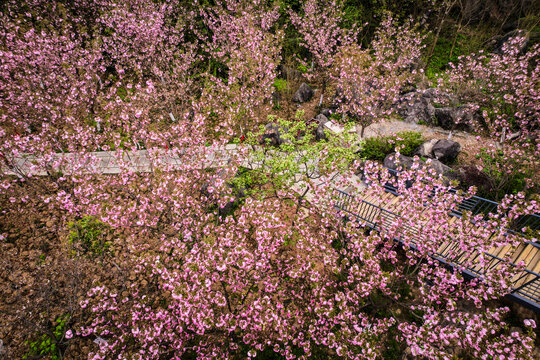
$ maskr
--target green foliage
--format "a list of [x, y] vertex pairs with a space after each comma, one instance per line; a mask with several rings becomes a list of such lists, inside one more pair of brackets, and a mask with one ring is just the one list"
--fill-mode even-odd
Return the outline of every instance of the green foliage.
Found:
[[84, 216], [84, 217], [74, 222], [69, 223], [70, 232], [68, 238], [69, 244], [74, 246], [77, 254], [80, 253], [91, 256], [99, 256], [109, 252], [111, 243], [105, 240], [104, 234], [106, 227], [102, 222], [90, 216]]
[[299, 64], [297, 67], [297, 68], [300, 72], [305, 74], [306, 73], [307, 73], [309, 69], [305, 65]]
[[391, 153], [394, 152], [396, 147], [399, 148], [401, 154], [408, 156], [412, 156], [414, 152], [425, 140], [419, 132], [401, 132], [395, 135], [383, 137], [375, 137], [366, 139], [361, 145], [361, 149], [359, 153], [360, 157], [365, 159], [372, 160], [383, 161], [386, 156]]
[[[451, 21], [448, 26], [444, 26], [433, 50], [432, 56], [426, 69], [426, 75], [429, 79], [433, 80], [445, 70], [448, 68], [449, 63], [458, 63], [460, 56], [468, 55], [485, 49], [486, 41], [497, 34], [497, 28], [486, 24], [480, 24], [474, 27], [469, 27], [465, 26], [457, 28]], [[426, 38], [427, 45], [426, 51], [430, 50], [434, 40], [434, 33]]]
[[249, 168], [240, 167], [237, 176], [231, 180], [231, 184], [236, 187], [239, 188], [251, 189], [259, 185], [263, 185], [263, 174], [259, 171], [248, 169]]
[[287, 81], [284, 79], [277, 78], [274, 80], [274, 84], [273, 84], [276, 90], [276, 91], [281, 92], [287, 89]]
[[[438, 74], [446, 68], [450, 62], [454, 63], [458, 61], [458, 57], [463, 54], [463, 50], [460, 46], [457, 40], [452, 52], [453, 39], [449, 38], [439, 37], [436, 44], [434, 48], [432, 57], [426, 70], [426, 74], [428, 78], [433, 79]], [[464, 39], [465, 37], [459, 33], [457, 36], [460, 39]]]
[[534, 179], [534, 169], [528, 167], [518, 159], [506, 156], [502, 150], [495, 151], [491, 151], [482, 148], [476, 158], [481, 161], [483, 171], [489, 178], [491, 183], [488, 190], [479, 193], [479, 195], [498, 202], [506, 194], [516, 194], [523, 191], [531, 193], [535, 192], [534, 185], [532, 189], [528, 187], [527, 179]]
[[389, 329], [385, 343], [384, 349], [382, 353], [382, 358], [387, 360], [402, 359], [402, 345], [397, 339], [399, 332], [396, 325], [389, 328]]
[[[279, 130], [280, 145], [271, 146], [269, 141], [265, 146], [260, 146], [260, 141], [266, 130], [262, 125], [257, 133], [248, 133], [246, 143], [254, 146], [254, 150], [250, 157], [252, 165], [256, 170], [264, 167], [265, 171], [251, 172], [247, 181], [263, 184], [271, 184], [269, 191], [277, 189], [290, 189], [298, 184], [297, 192], [301, 193], [305, 190], [301, 182], [316, 178], [333, 171], [345, 171], [349, 169], [350, 163], [354, 158], [354, 153], [349, 144], [353, 141], [352, 135], [345, 131], [338, 135], [328, 134], [328, 142], [315, 142], [315, 124], [307, 125], [303, 119], [304, 115], [303, 111], [298, 111], [294, 121], [287, 121], [270, 116], [269, 119]], [[263, 197], [265, 190], [256, 193]]]
[[57, 318], [50, 330], [45, 333], [40, 333], [36, 334], [37, 339], [33, 341], [25, 341], [29, 348], [28, 352], [23, 356], [23, 360], [39, 357], [39, 358], [48, 357], [52, 360], [61, 360], [62, 358], [58, 346], [63, 339], [67, 329], [67, 325], [71, 316], [68, 313]]

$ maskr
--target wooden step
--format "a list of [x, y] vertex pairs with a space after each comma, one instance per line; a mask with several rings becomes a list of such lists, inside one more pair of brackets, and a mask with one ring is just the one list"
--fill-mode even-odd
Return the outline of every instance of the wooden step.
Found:
[[518, 246], [518, 247], [512, 256], [511, 261], [512, 262], [516, 264], [520, 262], [521, 260], [525, 260], [525, 263], [528, 263], [526, 259], [527, 259], [528, 255], [529, 255], [533, 254], [532, 250], [535, 247], [529, 244], [523, 243]]
[[[536, 248], [531, 251], [530, 261], [527, 264], [526, 269], [534, 272], [539, 273], [540, 269], [540, 249]], [[532, 274], [528, 274], [530, 275], [525, 276], [517, 281], [514, 287], [517, 288], [527, 282], [535, 278], [536, 276]]]

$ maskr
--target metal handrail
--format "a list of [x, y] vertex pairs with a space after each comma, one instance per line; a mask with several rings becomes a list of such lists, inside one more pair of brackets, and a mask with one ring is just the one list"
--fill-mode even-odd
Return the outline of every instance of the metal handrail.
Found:
[[[474, 195], [473, 195], [459, 204], [457, 209], [452, 209], [452, 215], [460, 217], [463, 215], [463, 211], [470, 211], [472, 215], [496, 213], [500, 203]], [[533, 230], [540, 230], [540, 214], [531, 214], [520, 217], [511, 227], [518, 229], [518, 231], [523, 228], [528, 227]], [[396, 187], [389, 183], [383, 184], [384, 190], [397, 196], [399, 194]], [[397, 176], [401, 173], [392, 169], [387, 169], [393, 176]], [[451, 189], [450, 192], [455, 194], [458, 189]], [[507, 230], [513, 233], [517, 232], [511, 229]]]
[[[384, 229], [383, 224], [379, 224], [377, 220], [383, 212], [390, 214], [395, 220], [403, 217], [391, 211], [361, 199], [356, 201], [360, 206], [363, 204], [372, 209], [367, 211], [363, 210], [361, 215], [347, 209], [343, 205], [347, 206], [355, 200], [354, 196], [343, 191], [335, 189], [338, 193], [338, 202], [336, 202], [335, 207], [340, 210], [352, 215], [361, 220], [367, 223], [369, 227], [379, 232]], [[540, 295], [534, 297], [530, 294], [524, 293], [522, 290], [531, 285], [538, 282], [540, 285], [540, 274], [524, 268], [521, 276], [513, 283], [515, 283], [527, 276], [533, 275], [533, 278], [516, 288], [512, 288], [511, 292], [507, 296], [531, 308], [537, 312], [540, 312]], [[462, 264], [437, 251], [429, 256], [437, 260], [442, 263], [453, 268], [459, 267], [469, 275], [469, 276], [482, 279], [482, 273], [472, 268], [467, 267], [462, 267]], [[492, 265], [492, 259], [488, 262], [491, 268], [502, 262], [506, 263], [514, 268], [518, 266], [512, 262], [509, 262], [490, 253], [484, 252], [484, 254], [496, 260]], [[403, 241], [398, 237], [393, 239], [403, 245]], [[378, 214], [371, 219], [365, 216], [366, 213], [371, 215]], [[414, 250], [417, 248], [414, 243], [408, 246]], [[463, 252], [454, 257], [458, 260], [463, 254]], [[409, 226], [410, 229], [417, 229], [413, 226]], [[536, 295], [539, 291], [534, 291]]]

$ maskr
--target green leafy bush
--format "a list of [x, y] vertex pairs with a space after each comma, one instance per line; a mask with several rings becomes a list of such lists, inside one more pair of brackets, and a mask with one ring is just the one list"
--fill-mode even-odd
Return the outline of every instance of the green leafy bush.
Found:
[[86, 255], [97, 256], [103, 255], [109, 251], [111, 243], [105, 239], [104, 233], [106, 228], [105, 224], [90, 216], [84, 216], [84, 217], [74, 222], [70, 222], [68, 225], [70, 229], [68, 240], [70, 245], [74, 246], [76, 254], [82, 253]]
[[366, 139], [361, 145], [361, 149], [359, 152], [359, 157], [369, 160], [383, 161], [386, 156], [391, 153], [394, 152], [396, 147], [399, 148], [401, 154], [408, 156], [412, 156], [414, 152], [425, 140], [419, 132], [401, 132], [395, 135], [383, 137], [375, 137]]
[[35, 358], [42, 358], [47, 357], [52, 360], [58, 360], [62, 359], [61, 353], [58, 348], [59, 344], [64, 338], [67, 328], [67, 326], [70, 316], [69, 314], [65, 314], [56, 319], [55, 324], [51, 327], [51, 331], [47, 331], [46, 333], [37, 334], [37, 340], [33, 341], [26, 341], [26, 344], [29, 345], [29, 350], [26, 355], [23, 356], [23, 360]]
[[284, 79], [277, 78], [274, 80], [274, 84], [273, 84], [276, 90], [276, 91], [280, 92], [284, 91], [287, 87], [287, 81]]
[[528, 182], [528, 179], [534, 179], [535, 167], [522, 163], [519, 159], [512, 156], [508, 156], [503, 150], [496, 150], [484, 148], [475, 156], [480, 161], [482, 168], [482, 173], [488, 177], [486, 187], [479, 189], [479, 195], [493, 200], [498, 201], [503, 198], [505, 194], [516, 194], [519, 192], [524, 192], [528, 195], [537, 192], [537, 184]]

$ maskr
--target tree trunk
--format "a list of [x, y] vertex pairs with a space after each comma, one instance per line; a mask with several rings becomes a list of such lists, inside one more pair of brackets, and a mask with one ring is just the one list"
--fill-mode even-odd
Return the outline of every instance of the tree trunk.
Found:
[[447, 4], [438, 27], [437, 30], [436, 34], [427, 59], [426, 62], [426, 69], [428, 68], [431, 60], [433, 56], [434, 50], [444, 23], [451, 9], [455, 4], [455, 1], [452, 2]]
[[463, 16], [461, 16], [458, 25], [455, 36], [454, 37], [452, 45], [449, 56], [449, 59], [451, 59], [454, 51], [457, 40], [458, 34], [459, 36], [459, 31], [461, 30], [462, 20], [463, 20]]

